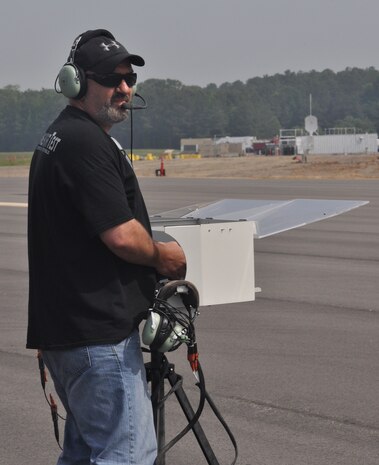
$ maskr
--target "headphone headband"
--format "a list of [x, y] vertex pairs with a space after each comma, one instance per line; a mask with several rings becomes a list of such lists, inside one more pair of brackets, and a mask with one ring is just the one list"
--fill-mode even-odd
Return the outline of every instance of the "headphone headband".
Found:
[[75, 54], [78, 47], [79, 43], [81, 40], [82, 36], [78, 36], [75, 40], [72, 45], [68, 59], [66, 64], [73, 64], [74, 62]]
[[159, 291], [157, 296], [159, 299], [168, 301], [171, 297], [175, 296], [179, 296], [185, 307], [189, 306], [195, 309], [199, 308], [199, 294], [197, 289], [191, 282], [184, 280], [173, 280], [166, 283]]

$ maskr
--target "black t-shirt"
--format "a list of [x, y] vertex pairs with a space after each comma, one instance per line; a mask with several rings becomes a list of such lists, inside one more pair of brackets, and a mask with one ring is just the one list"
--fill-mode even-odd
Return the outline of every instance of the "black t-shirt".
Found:
[[29, 182], [28, 236], [29, 268], [30, 283], [29, 290], [29, 314], [27, 348], [54, 349], [85, 345], [117, 342], [128, 336], [146, 315], [147, 310], [152, 301], [156, 280], [155, 269], [125, 262], [113, 254], [99, 238], [99, 234], [110, 228], [135, 218], [151, 233], [149, 218], [133, 169], [112, 140], [86, 113], [69, 105], [51, 125], [37, 147], [32, 160]]

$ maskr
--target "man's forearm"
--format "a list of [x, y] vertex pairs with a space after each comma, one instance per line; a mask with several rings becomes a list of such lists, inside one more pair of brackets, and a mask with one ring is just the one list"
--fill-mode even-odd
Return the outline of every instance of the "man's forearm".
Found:
[[128, 262], [152, 267], [156, 269], [159, 273], [170, 278], [179, 279], [185, 277], [186, 261], [183, 251], [178, 244], [174, 242], [164, 243], [154, 241], [150, 236], [142, 224], [135, 220], [131, 220], [127, 222], [103, 232], [100, 236], [102, 240], [112, 252], [120, 258]]

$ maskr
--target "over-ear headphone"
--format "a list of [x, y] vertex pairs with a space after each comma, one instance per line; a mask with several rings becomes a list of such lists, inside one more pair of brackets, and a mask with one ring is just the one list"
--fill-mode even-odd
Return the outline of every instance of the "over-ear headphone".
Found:
[[[75, 63], [75, 55], [78, 49], [82, 45], [95, 37], [102, 36], [108, 37], [113, 40], [116, 38], [108, 31], [101, 29], [97, 30], [90, 30], [78, 36], [74, 41], [67, 61], [60, 70], [55, 82], [55, 89], [58, 93], [62, 93], [67, 98], [79, 99], [83, 97], [87, 90], [87, 81], [84, 70]], [[59, 89], [57, 86], [58, 83]]]
[[[194, 336], [194, 329], [192, 324], [197, 312], [199, 305], [199, 295], [195, 286], [188, 281], [182, 280], [175, 280], [167, 283], [158, 290], [152, 309], [150, 311], [142, 333], [142, 339], [144, 344], [149, 346], [152, 351], [164, 352], [175, 350], [184, 342], [189, 344]], [[181, 308], [185, 307], [185, 312]]]

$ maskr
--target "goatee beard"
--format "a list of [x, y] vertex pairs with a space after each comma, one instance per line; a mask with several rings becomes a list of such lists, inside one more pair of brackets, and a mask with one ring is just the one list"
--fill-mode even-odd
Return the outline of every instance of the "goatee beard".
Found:
[[113, 106], [113, 98], [110, 102], [105, 104], [96, 114], [96, 118], [99, 123], [112, 124], [118, 123], [123, 121], [127, 118], [129, 114], [129, 110], [125, 108], [117, 107]]

